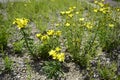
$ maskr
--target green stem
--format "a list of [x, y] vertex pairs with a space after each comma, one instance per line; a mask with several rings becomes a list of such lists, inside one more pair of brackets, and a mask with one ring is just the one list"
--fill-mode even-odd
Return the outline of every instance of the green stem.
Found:
[[33, 53], [29, 45], [27, 38], [27, 36], [24, 30], [23, 29], [21, 30], [26, 44], [26, 46], [31, 54], [33, 55]]

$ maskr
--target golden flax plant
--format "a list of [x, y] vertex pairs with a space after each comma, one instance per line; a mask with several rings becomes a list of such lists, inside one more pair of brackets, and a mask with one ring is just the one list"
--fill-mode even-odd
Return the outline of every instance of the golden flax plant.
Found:
[[13, 25], [14, 23], [20, 31], [23, 37], [24, 43], [25, 41], [26, 46], [28, 49], [31, 55], [34, 56], [34, 55], [30, 42], [29, 44], [30, 38], [29, 40], [29, 35], [26, 31], [26, 29], [28, 26], [28, 24], [29, 20], [25, 18], [17, 18], [13, 21]]

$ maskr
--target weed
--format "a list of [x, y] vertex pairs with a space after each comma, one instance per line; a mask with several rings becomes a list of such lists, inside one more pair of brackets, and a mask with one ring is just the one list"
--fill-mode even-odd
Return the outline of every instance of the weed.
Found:
[[57, 61], [49, 61], [45, 62], [43, 69], [43, 70], [47, 76], [47, 78], [52, 79], [53, 79], [57, 80], [60, 76], [60, 74], [64, 74], [63, 73], [61, 69], [61, 64]]
[[117, 69], [116, 64], [114, 63], [109, 66], [105, 65], [107, 66], [104, 66], [98, 65], [98, 71], [100, 75], [101, 79], [110, 80], [114, 79], [115, 77], [115, 72]]
[[7, 72], [8, 72], [12, 70], [13, 61], [6, 55], [4, 49], [3, 51], [3, 47], [1, 51], [2, 55], [2, 58], [4, 62], [4, 66], [5, 66], [3, 73], [4, 71]]
[[15, 53], [22, 53], [23, 47], [23, 42], [25, 41], [22, 40], [20, 41], [15, 42], [14, 41], [13, 46]]
[[11, 71], [12, 69], [12, 65], [13, 63], [11, 59], [7, 56], [6, 55], [4, 59], [5, 71]]
[[4, 50], [7, 46], [8, 37], [7, 28], [5, 26], [1, 25], [0, 26], [1, 30], [0, 28], [0, 36], [1, 34], [0, 39], [0, 50], [3, 46]]

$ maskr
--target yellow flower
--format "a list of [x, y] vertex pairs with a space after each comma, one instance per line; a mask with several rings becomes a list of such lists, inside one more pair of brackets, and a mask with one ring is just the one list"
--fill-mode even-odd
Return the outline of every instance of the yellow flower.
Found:
[[50, 57], [51, 55], [53, 59], [56, 59], [57, 58], [57, 54], [56, 51], [52, 50], [49, 52]]
[[61, 36], [61, 31], [56, 31], [55, 34], [57, 36]]
[[104, 0], [101, 1], [104, 2]]
[[41, 40], [44, 41], [48, 40], [49, 38], [49, 36], [47, 35], [43, 35], [42, 37], [41, 35]]
[[96, 9], [94, 9], [94, 12], [98, 12], [98, 10]]
[[49, 30], [48, 29], [47, 34], [50, 36], [54, 35], [54, 30]]
[[66, 13], [63, 11], [59, 12], [63, 15]]
[[76, 14], [79, 14], [79, 12], [76, 12]]
[[99, 2], [95, 0], [94, 3], [97, 4]]
[[114, 24], [109, 24], [109, 27], [113, 28], [114, 26]]
[[97, 3], [102, 7], [105, 5], [102, 3]]
[[116, 9], [119, 13], [120, 9], [119, 8]]
[[64, 13], [69, 14], [71, 13], [71, 11], [67, 11]]
[[67, 23], [64, 25], [69, 26], [70, 26], [70, 23]]
[[56, 23], [58, 24], [55, 24], [56, 28], [57, 27], [61, 24]]
[[70, 14], [67, 16], [72, 17], [73, 17], [73, 14]]
[[51, 56], [57, 52], [53, 50], [52, 50], [50, 51], [49, 52], [50, 57]]
[[59, 53], [58, 55], [57, 53], [57, 58], [60, 62], [64, 62], [65, 58], [65, 54], [63, 53]]
[[84, 21], [86, 19], [84, 18], [79, 18], [79, 21]]
[[100, 8], [100, 11], [104, 11], [104, 8]]
[[29, 20], [24, 18], [16, 18], [14, 22], [12, 23], [15, 24], [16, 24], [19, 30], [20, 29], [25, 28], [25, 27], [28, 23]]
[[57, 53], [62, 49], [58, 47], [56, 47], [55, 50], [52, 50], [48, 52], [51, 57], [52, 55], [52, 58], [57, 60], [61, 62], [63, 62], [65, 58], [65, 54], [63, 53]]
[[40, 32], [39, 34], [36, 34], [36, 37], [39, 38], [42, 36]]
[[73, 9], [76, 9], [76, 6], [73, 6]]
[[60, 47], [56, 47], [55, 50], [56, 51], [58, 52], [62, 49]]
[[106, 10], [101, 11], [105, 14], [107, 13]]
[[54, 59], [57, 59], [57, 53], [56, 53], [52, 55], [53, 60]]
[[86, 25], [86, 26], [88, 29], [92, 29], [93, 27], [92, 23], [91, 22], [87, 22]]

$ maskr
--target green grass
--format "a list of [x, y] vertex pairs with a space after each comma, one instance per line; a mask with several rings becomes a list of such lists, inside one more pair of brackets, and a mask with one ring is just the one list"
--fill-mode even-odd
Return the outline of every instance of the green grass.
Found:
[[[70, 6], [74, 6], [76, 3], [76, 1], [69, 0], [71, 1], [66, 0], [60, 1], [61, 0], [53, 1], [49, 1], [49, 2], [46, 0], [42, 1], [42, 0], [38, 2], [35, 2], [35, 0], [31, 0], [29, 3], [21, 2], [8, 3], [7, 10], [9, 19], [12, 20], [17, 17], [23, 17], [27, 18], [36, 23], [37, 27], [41, 29], [42, 28], [44, 29], [49, 24], [45, 24], [50, 22], [52, 21], [56, 21], [58, 19], [57, 16], [59, 11], [63, 10], [68, 7]], [[72, 1], [73, 3], [70, 2]]]

